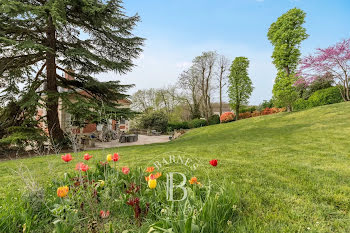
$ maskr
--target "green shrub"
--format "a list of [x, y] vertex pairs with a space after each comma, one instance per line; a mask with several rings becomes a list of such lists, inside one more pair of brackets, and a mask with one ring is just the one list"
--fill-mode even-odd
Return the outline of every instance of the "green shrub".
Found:
[[0, 151], [2, 150], [6, 151], [7, 149], [10, 150], [10, 147], [16, 148], [18, 150], [22, 150], [22, 151], [28, 146], [32, 146], [33, 148], [40, 147], [47, 138], [45, 136], [42, 130], [43, 129], [32, 127], [34, 126], [28, 125], [30, 126], [12, 126], [6, 129], [8, 135], [7, 135], [0, 139]]
[[220, 116], [215, 114], [216, 115], [211, 115], [213, 116], [209, 117], [208, 121], [209, 125], [221, 124], [220, 123]]
[[262, 111], [262, 110], [267, 108], [271, 108], [275, 105], [273, 105], [273, 100], [271, 99], [269, 100], [263, 100], [263, 102], [258, 106], [256, 110], [258, 111]]
[[293, 109], [297, 111], [309, 108], [309, 104], [308, 100], [302, 99], [304, 98], [301, 98], [297, 99], [293, 105]]
[[319, 90], [313, 93], [308, 100], [305, 100], [301, 98], [296, 101], [293, 106], [295, 111], [296, 110], [301, 110], [324, 105], [332, 104], [342, 102], [343, 100], [339, 90], [338, 87], [330, 87], [328, 88]]
[[319, 90], [321, 90], [329, 88], [334, 84], [334, 78], [331, 76], [333, 75], [325, 74], [327, 75], [317, 77], [312, 83], [308, 86], [303, 95], [303, 98], [308, 99], [314, 93]]
[[168, 123], [168, 131], [178, 130], [183, 129], [189, 129], [189, 127], [188, 122], [172, 122]]
[[204, 126], [208, 125], [207, 124], [206, 120], [202, 119], [195, 119], [191, 120], [189, 123], [188, 121], [189, 128], [196, 128]]
[[257, 110], [257, 107], [255, 106], [244, 106], [240, 108], [239, 112], [242, 113], [249, 112], [253, 112]]
[[334, 87], [327, 88], [325, 89], [319, 90], [313, 93], [308, 100], [309, 103], [311, 107], [321, 106], [324, 105], [338, 103], [343, 101], [343, 99], [337, 86]]
[[164, 112], [160, 111], [157, 111], [153, 112], [143, 115], [140, 120], [140, 126], [145, 129], [149, 129], [156, 130], [162, 132], [166, 132], [167, 130], [168, 122], [168, 118], [166, 114]]

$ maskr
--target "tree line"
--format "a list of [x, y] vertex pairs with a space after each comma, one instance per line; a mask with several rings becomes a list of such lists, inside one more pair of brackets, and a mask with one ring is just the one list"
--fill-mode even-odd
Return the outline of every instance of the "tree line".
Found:
[[[40, 138], [48, 136], [58, 142], [65, 139], [59, 122], [58, 107], [61, 101], [66, 109], [80, 123], [101, 121], [101, 114], [117, 120], [123, 117], [130, 117], [135, 113], [125, 108], [119, 108], [118, 100], [129, 97], [125, 91], [133, 85], [121, 85], [118, 80], [102, 82], [93, 77], [97, 74], [109, 71], [124, 74], [134, 67], [133, 59], [137, 58], [142, 51], [144, 39], [132, 34], [133, 29], [140, 19], [138, 15], [126, 16], [120, 0], [98, 1], [88, 0], [56, 1], [61, 4], [54, 4], [50, 1], [11, 1], [2, 1], [0, 12], [0, 143], [24, 145], [27, 141], [36, 141]], [[318, 49], [315, 54], [301, 58], [301, 43], [309, 37], [304, 26], [306, 14], [300, 9], [294, 8], [279, 17], [268, 29], [267, 37], [273, 46], [272, 61], [277, 70], [272, 99], [268, 101], [277, 107], [286, 107], [288, 111], [292, 111], [294, 106], [302, 99], [306, 100], [316, 90], [331, 86], [338, 88], [342, 101], [350, 101], [350, 38], [324, 49]], [[163, 111], [170, 117], [177, 115], [189, 119], [204, 118], [207, 122], [213, 114], [214, 96], [219, 95], [219, 115], [223, 113], [224, 98], [227, 97], [238, 118], [241, 107], [248, 103], [254, 87], [248, 74], [249, 60], [244, 56], [236, 57], [233, 61], [213, 51], [207, 51], [194, 58], [189, 68], [185, 69], [179, 76], [176, 84], [161, 89], [140, 90], [132, 96], [135, 109], [142, 112]], [[37, 111], [39, 107], [45, 109], [46, 115], [38, 116]], [[62, 76], [63, 72], [69, 74], [74, 79], [67, 79]], [[47, 133], [42, 130], [41, 124], [47, 125]]]
[[213, 51], [207, 51], [194, 58], [190, 67], [184, 70], [179, 76], [176, 84], [164, 88], [154, 89], [140, 90], [135, 93], [132, 98], [133, 105], [137, 110], [145, 112], [152, 110], [158, 111], [163, 110], [167, 113], [169, 117], [178, 109], [186, 110], [185, 119], [191, 119], [204, 118], [208, 122], [213, 113], [213, 95], [219, 93], [219, 114], [221, 115], [223, 111], [223, 97], [228, 95], [230, 104], [235, 111], [239, 113], [239, 109], [243, 104], [247, 104], [253, 89], [252, 82], [248, 75], [249, 60], [245, 57], [237, 57], [232, 63], [228, 58]]

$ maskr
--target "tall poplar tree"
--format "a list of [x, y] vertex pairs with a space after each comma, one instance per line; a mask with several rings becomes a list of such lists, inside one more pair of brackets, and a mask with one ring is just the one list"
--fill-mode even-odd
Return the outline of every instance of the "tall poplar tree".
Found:
[[249, 60], [245, 57], [236, 57], [232, 63], [231, 68], [230, 66], [229, 85], [228, 90], [229, 94], [230, 104], [235, 111], [236, 115], [235, 117], [237, 121], [239, 117], [239, 110], [242, 105], [247, 103], [253, 90], [253, 85], [251, 80], [248, 75]]
[[300, 57], [300, 43], [308, 37], [306, 30], [302, 25], [305, 23], [305, 12], [297, 8], [293, 8], [281, 16], [270, 26], [267, 36], [274, 48], [272, 56], [274, 65], [276, 66], [278, 72], [273, 89], [273, 97], [277, 104], [287, 107], [288, 112], [292, 110], [292, 105], [297, 97], [293, 84], [295, 80], [295, 73]]
[[[63, 132], [60, 127], [58, 115], [58, 106], [59, 98], [64, 98], [64, 93], [58, 92], [58, 87], [68, 88], [72, 92], [79, 94], [77, 90], [83, 90], [92, 97], [84, 100], [94, 106], [99, 106], [98, 102], [103, 102], [113, 110], [116, 100], [126, 97], [123, 93], [128, 86], [120, 85], [119, 81], [100, 82], [92, 76], [102, 72], [112, 71], [122, 74], [132, 69], [133, 65], [132, 60], [140, 54], [144, 39], [133, 35], [132, 31], [139, 19], [138, 15], [129, 17], [124, 12], [121, 0], [0, 0], [0, 85], [2, 89], [2, 102], [9, 101], [15, 96], [31, 93], [32, 104], [36, 104], [42, 100], [47, 111], [46, 118], [49, 132], [53, 138], [59, 140], [63, 138]], [[68, 72], [74, 79], [68, 80], [61, 76], [62, 72]], [[86, 107], [83, 111], [89, 111], [91, 107]], [[122, 114], [122, 110], [115, 110]], [[26, 88], [21, 88], [21, 83]]]

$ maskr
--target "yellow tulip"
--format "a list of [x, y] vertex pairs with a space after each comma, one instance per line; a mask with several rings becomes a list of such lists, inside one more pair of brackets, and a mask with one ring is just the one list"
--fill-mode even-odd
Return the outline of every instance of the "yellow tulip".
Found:
[[100, 184], [101, 189], [103, 186], [104, 188], [105, 183], [106, 182], [102, 180], [98, 180]]
[[149, 188], [152, 189], [156, 188], [157, 184], [157, 183], [156, 179], [149, 179], [148, 184]]
[[69, 188], [68, 186], [62, 186], [64, 187], [59, 187], [57, 190], [57, 196], [62, 198], [63, 197], [64, 197], [68, 194]]
[[108, 162], [112, 161], [112, 155], [110, 154], [108, 154], [106, 159], [107, 159]]

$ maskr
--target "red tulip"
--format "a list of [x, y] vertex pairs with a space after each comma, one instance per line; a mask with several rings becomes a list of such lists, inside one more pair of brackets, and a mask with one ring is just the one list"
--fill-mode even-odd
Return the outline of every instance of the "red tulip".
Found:
[[88, 153], [84, 155], [84, 160], [88, 161], [88, 160], [92, 158], [92, 155], [89, 155]]
[[122, 172], [127, 175], [130, 171], [131, 170], [127, 167], [122, 167]]
[[114, 162], [118, 161], [119, 160], [119, 156], [118, 153], [114, 153], [112, 159]]
[[215, 167], [217, 166], [217, 160], [215, 159], [208, 162], [210, 163], [210, 164]]
[[61, 156], [62, 160], [65, 160], [63, 161], [68, 162], [72, 160], [72, 158], [71, 154], [65, 154], [67, 155], [63, 155]]
[[85, 172], [89, 169], [88, 165], [85, 164], [81, 162], [77, 164], [75, 169], [79, 171], [84, 171]]
[[105, 211], [101, 210], [100, 213], [100, 217], [103, 218], [108, 218], [110, 214], [109, 210]]

